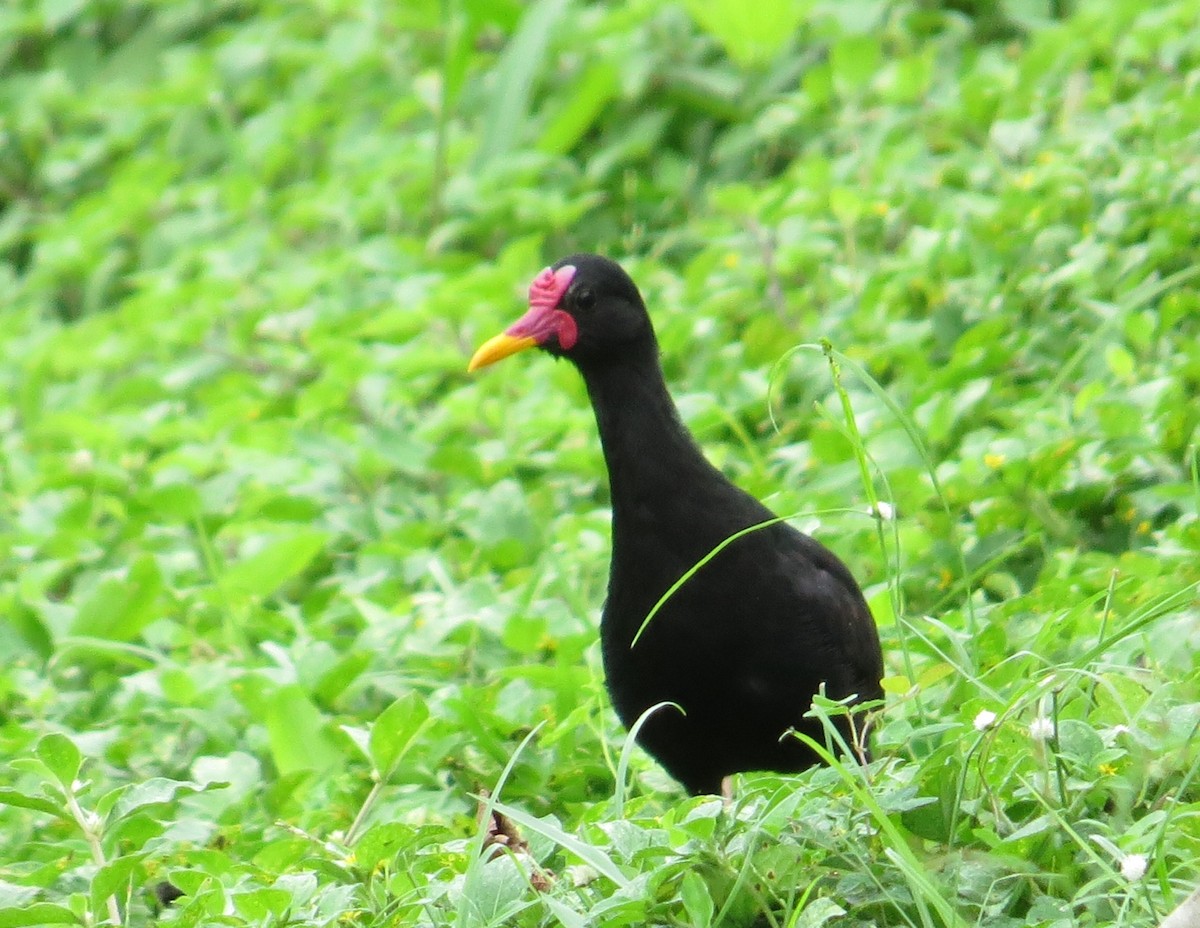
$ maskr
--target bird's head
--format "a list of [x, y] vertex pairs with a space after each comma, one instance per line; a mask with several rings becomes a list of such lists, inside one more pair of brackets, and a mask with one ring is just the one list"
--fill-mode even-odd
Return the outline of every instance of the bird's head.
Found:
[[620, 354], [641, 340], [653, 339], [649, 318], [640, 294], [633, 282], [617, 263], [597, 255], [577, 254], [562, 259], [539, 274], [529, 287], [529, 310], [503, 333], [488, 340], [474, 353], [467, 370], [472, 371], [530, 347], [537, 347], [582, 365]]

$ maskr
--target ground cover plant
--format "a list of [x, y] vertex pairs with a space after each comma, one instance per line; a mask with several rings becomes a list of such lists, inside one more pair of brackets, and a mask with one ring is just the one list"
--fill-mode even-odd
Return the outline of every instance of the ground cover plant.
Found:
[[[980, 4], [828, 2], [762, 4], [764, 27], [733, 3], [363, 2], [16, 0], [0, 15], [0, 924], [725, 925], [1152, 925], [1200, 878], [1200, 605], [1200, 265], [1200, 37], [1194, 0]], [[547, 262], [579, 248], [618, 256], [642, 286], [660, 336], [668, 379], [691, 429], [730, 477], [835, 549], [861, 579], [881, 628], [889, 678], [871, 766], [740, 777], [734, 803], [687, 798], [620, 731], [602, 688], [595, 625], [607, 571], [607, 491], [590, 409], [572, 369], [535, 356], [468, 378], [469, 351], [519, 312], [524, 285]]]

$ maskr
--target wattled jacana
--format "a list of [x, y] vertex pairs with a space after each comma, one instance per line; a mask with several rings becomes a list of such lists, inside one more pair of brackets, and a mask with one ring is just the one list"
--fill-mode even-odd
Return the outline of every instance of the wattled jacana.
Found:
[[[857, 583], [843, 563], [820, 543], [780, 521], [735, 538], [682, 584], [657, 611], [639, 638], [637, 633], [666, 590], [734, 533], [775, 519], [772, 512], [736, 486], [708, 462], [681, 421], [663, 379], [656, 336], [638, 288], [618, 264], [603, 257], [577, 253], [544, 270], [530, 286], [529, 311], [510, 328], [481, 346], [470, 361], [470, 371], [532, 346], [570, 360], [582, 374], [596, 416], [611, 486], [613, 538], [609, 584], [600, 630], [607, 687], [619, 717], [627, 727], [658, 702], [676, 703], [654, 712], [640, 730], [638, 742], [691, 793], [718, 793], [727, 774], [751, 770], [798, 771], [819, 762], [815, 753], [788, 731], [794, 728], [822, 741], [821, 724], [803, 717], [822, 683], [829, 698], [881, 699], [882, 655], [876, 627]], [[848, 720], [837, 722], [848, 742], [854, 737]]]

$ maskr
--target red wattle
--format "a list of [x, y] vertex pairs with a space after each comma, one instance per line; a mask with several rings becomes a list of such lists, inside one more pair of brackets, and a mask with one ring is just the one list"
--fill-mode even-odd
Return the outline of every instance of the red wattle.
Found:
[[578, 327], [574, 318], [570, 314], [558, 309], [555, 313], [558, 340], [560, 347], [564, 350], [571, 350], [578, 338]]

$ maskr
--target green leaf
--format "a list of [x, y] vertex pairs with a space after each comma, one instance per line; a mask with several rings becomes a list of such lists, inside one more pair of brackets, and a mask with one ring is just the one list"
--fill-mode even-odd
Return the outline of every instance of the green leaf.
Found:
[[47, 33], [53, 33], [69, 22], [77, 18], [87, 4], [85, 0], [41, 0], [39, 5], [42, 18], [42, 26]]
[[818, 897], [809, 900], [795, 920], [790, 924], [788, 928], [819, 928], [834, 919], [845, 915], [846, 911], [834, 900], [828, 897]]
[[1074, 759], [1086, 767], [1092, 765], [1104, 747], [1102, 740], [1091, 725], [1081, 721], [1070, 719], [1063, 719], [1058, 726], [1058, 737], [1059, 747], [1063, 754]]
[[239, 914], [248, 919], [259, 923], [279, 920], [293, 902], [292, 894], [284, 890], [269, 888], [255, 890], [233, 894], [231, 899]]
[[830, 191], [829, 196], [830, 209], [841, 222], [849, 225], [857, 222], [864, 212], [866, 205], [861, 196], [856, 190], [846, 187], [835, 187]]
[[0, 789], [0, 804], [36, 810], [63, 819], [70, 818], [60, 806], [42, 797], [25, 794], [13, 789]]
[[147, 554], [135, 560], [123, 578], [109, 577], [102, 581], [87, 600], [81, 605], [70, 627], [72, 636], [89, 637], [112, 641], [129, 641], [138, 636], [145, 626], [157, 617], [156, 601], [162, 589], [162, 579], [154, 558]]
[[281, 775], [286, 775], [301, 771], [325, 770], [337, 765], [341, 755], [324, 730], [326, 720], [300, 687], [294, 684], [280, 688], [270, 699], [265, 720], [273, 759]]
[[26, 906], [0, 909], [0, 928], [25, 928], [25, 926], [33, 926], [49, 924], [84, 924], [83, 920], [65, 907], [49, 903], [36, 903]]
[[113, 809], [112, 820], [117, 821], [146, 806], [158, 805], [172, 802], [177, 796], [193, 794], [214, 788], [220, 788], [223, 784], [216, 783], [203, 786], [194, 782], [173, 780], [161, 777], [155, 777], [132, 785], [122, 792]]
[[50, 629], [34, 609], [30, 608], [23, 600], [14, 595], [0, 600], [0, 608], [7, 620], [28, 646], [44, 660], [48, 660], [54, 653], [54, 642]]
[[816, 107], [828, 105], [834, 98], [834, 80], [832, 64], [823, 63], [810, 68], [803, 76], [801, 85], [806, 95]]
[[600, 60], [592, 63], [576, 83], [564, 106], [554, 117], [543, 131], [537, 143], [538, 149], [551, 155], [561, 155], [570, 152], [590, 129], [602, 111], [617, 94], [619, 87], [619, 74], [617, 69], [609, 60]]
[[148, 853], [135, 853], [118, 858], [99, 868], [92, 878], [90, 888], [94, 912], [102, 911], [105, 907], [104, 903], [112, 894], [124, 899], [134, 869], [147, 857]]
[[40, 893], [39, 887], [14, 884], [0, 879], [0, 911], [26, 905], [34, 900]]
[[354, 847], [355, 863], [370, 872], [381, 862], [392, 858], [404, 848], [413, 846], [417, 834], [412, 826], [396, 822], [386, 822], [368, 829]]
[[322, 677], [314, 693], [317, 700], [324, 704], [331, 704], [371, 665], [371, 655], [362, 651], [353, 651], [343, 657], [327, 672]]
[[743, 67], [750, 67], [767, 62], [779, 54], [791, 39], [800, 23], [808, 13], [813, 4], [807, 0], [763, 0], [753, 5], [737, 0], [686, 0], [685, 5], [697, 24], [723, 45], [731, 58]]
[[882, 54], [878, 38], [872, 35], [847, 36], [836, 42], [830, 50], [830, 63], [834, 82], [842, 91], [857, 91], [863, 89], [878, 72]]
[[399, 761], [411, 746], [428, 721], [429, 711], [426, 701], [414, 692], [396, 700], [376, 719], [371, 728], [369, 745], [372, 762], [381, 779], [386, 781]]
[[221, 586], [228, 594], [251, 598], [266, 598], [306, 568], [321, 550], [327, 539], [326, 533], [309, 529], [298, 529], [293, 532], [267, 541], [264, 546], [252, 554], [242, 558], [221, 575]]
[[904, 57], [895, 62], [890, 77], [891, 79], [886, 89], [888, 98], [896, 102], [915, 103], [924, 97], [928, 91], [930, 82], [934, 72], [934, 62], [931, 54], [924, 53]]
[[1133, 380], [1136, 364], [1135, 360], [1132, 354], [1122, 346], [1117, 344], [1110, 344], [1105, 347], [1104, 355], [1106, 364], [1114, 376], [1121, 381], [1129, 382]]
[[705, 882], [695, 870], [688, 870], [683, 875], [680, 890], [682, 900], [692, 925], [711, 925], [714, 910], [714, 904]]
[[475, 160], [476, 167], [480, 169], [515, 148], [525, 135], [530, 113], [530, 98], [535, 76], [547, 66], [546, 52], [555, 26], [566, 7], [566, 0], [539, 0], [528, 8], [516, 33], [505, 48], [496, 70], [496, 83], [487, 108]]
[[78, 776], [82, 759], [79, 749], [69, 738], [60, 733], [50, 733], [41, 738], [34, 749], [36, 754], [68, 793], [73, 792], [73, 785]]
[[548, 894], [541, 897], [543, 903], [554, 915], [564, 928], [584, 928], [593, 923], [582, 914], [570, 908], [563, 902]]

